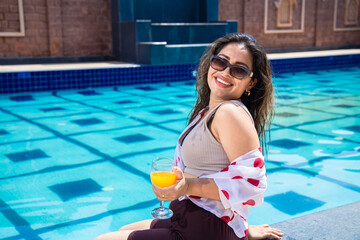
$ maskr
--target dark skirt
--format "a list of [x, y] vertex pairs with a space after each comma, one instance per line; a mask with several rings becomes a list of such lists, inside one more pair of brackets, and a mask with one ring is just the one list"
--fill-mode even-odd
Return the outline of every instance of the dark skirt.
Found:
[[180, 201], [176, 200], [170, 203], [170, 208], [175, 213], [171, 219], [163, 220], [154, 220], [151, 225], [150, 229], [146, 230], [135, 231], [129, 236], [128, 240], [199, 240], [203, 239], [210, 240], [247, 240], [247, 238], [238, 238], [231, 227], [230, 227], [223, 221], [211, 213], [194, 204], [189, 200]]

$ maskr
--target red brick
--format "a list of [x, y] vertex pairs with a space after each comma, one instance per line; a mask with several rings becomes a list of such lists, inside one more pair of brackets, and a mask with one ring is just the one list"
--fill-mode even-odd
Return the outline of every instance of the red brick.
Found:
[[37, 6], [36, 5], [35, 10], [38, 14], [46, 14], [47, 13], [47, 9], [46, 6]]
[[20, 54], [16, 52], [6, 52], [8, 53], [4, 53], [4, 57], [9, 58], [15, 58], [20, 56]]
[[17, 13], [5, 13], [5, 19], [8, 20], [19, 20], [19, 14]]
[[10, 29], [14, 29], [14, 31], [20, 31], [20, 25], [19, 21], [10, 21], [8, 22], [8, 26]]
[[45, 6], [46, 2], [45, 4], [45, 0], [26, 0], [30, 3], [28, 4], [32, 4], [34, 6]]
[[31, 50], [31, 44], [33, 43], [29, 43], [17, 41], [15, 44], [15, 51], [18, 52], [24, 53], [25, 52], [29, 50], [30, 48]]
[[0, 29], [6, 29], [8, 26], [8, 21], [0, 21]]
[[35, 6], [26, 4], [24, 2], [23, 10], [24, 8], [24, 13], [30, 13], [35, 12]]
[[9, 6], [7, 5], [0, 5], [0, 12], [5, 13], [5, 12], [9, 12]]
[[18, 6], [17, 5], [13, 6], [15, 5], [11, 6], [10, 5], [10, 10], [9, 8], [10, 12], [14, 13], [18, 13], [19, 11]]

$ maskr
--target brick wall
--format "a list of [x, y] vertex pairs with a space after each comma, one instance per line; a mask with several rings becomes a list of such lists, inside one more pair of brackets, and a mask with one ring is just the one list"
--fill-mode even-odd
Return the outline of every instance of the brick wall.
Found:
[[110, 0], [62, 0], [63, 36], [64, 56], [82, 56], [111, 55], [112, 47], [111, 31]]
[[9, 1], [7, 5], [5, 1], [1, 1], [0, 4], [0, 30], [4, 32], [8, 31], [13, 32], [20, 31], [18, 8], [17, 1]]
[[[25, 29], [25, 36], [1, 36], [5, 32], [20, 32], [20, 25], [18, 0], [0, 0], [0, 58], [57, 57], [71, 57], [112, 56], [112, 41], [110, 4], [111, 0], [22, 0], [23, 6]], [[338, 0], [336, 24], [336, 30], [334, 30], [334, 12], [336, 0], [296, 0], [297, 4], [294, 10], [293, 26], [287, 30], [298, 30], [301, 25], [301, 10], [302, 2], [305, 1], [304, 31], [296, 33], [268, 33], [264, 32], [265, 6], [265, 0], [219, 0], [219, 21], [238, 20], [238, 32], [246, 32], [252, 35], [267, 49], [280, 49], [285, 50], [313, 48], [334, 48], [360, 45], [360, 17], [357, 25], [349, 26], [344, 24], [346, 0]], [[268, 4], [267, 13], [267, 30], [279, 30], [276, 25], [276, 8], [274, 4], [275, 0], [267, 0]]]
[[[333, 26], [335, 0], [317, 0], [305, 2], [304, 32], [295, 33], [265, 33], [264, 29], [265, 7], [265, 0], [237, 1], [239, 0], [219, 0], [219, 21], [234, 19], [239, 21], [238, 31], [248, 33], [254, 36], [265, 48], [272, 49], [294, 49], [299, 48], [304, 49], [309, 48], [333, 48], [351, 46], [360, 46], [360, 19], [357, 25], [353, 26], [344, 26], [344, 22], [345, 0], [338, 0], [337, 11], [338, 11], [337, 24], [339, 28], [348, 28], [343, 31], [334, 31]], [[274, 6], [274, 0], [268, 0], [268, 16], [267, 20], [268, 30], [285, 30], [276, 28], [276, 9]], [[287, 30], [299, 29], [301, 24], [301, 18], [299, 13], [294, 12], [293, 26]], [[302, 0], [297, 0], [297, 4], [293, 11], [301, 11]], [[349, 27], [355, 28], [358, 30], [350, 30]]]
[[[0, 57], [6, 58], [31, 57], [70, 57], [93, 56], [108, 56], [112, 55], [112, 47], [110, 5], [110, 0], [23, 0], [25, 31], [25, 36], [19, 37], [0, 36]], [[19, 31], [19, 11], [18, 0], [2, 0], [0, 3], [0, 32], [15, 32]]]
[[[24, 1], [23, 7], [24, 11], [24, 17], [26, 33], [26, 37], [6, 37], [0, 36], [0, 57], [30, 57], [47, 56], [49, 51], [47, 33], [47, 20], [45, 4], [45, 0], [30, 0], [28, 1]], [[1, 28], [1, 32], [20, 32], [19, 19], [19, 8], [17, 0], [0, 1], [0, 8], [6, 12], [2, 14]], [[11, 25], [12, 22], [14, 27], [5, 27]]]
[[237, 20], [238, 22], [238, 30], [239, 32], [243, 32], [244, 28], [244, 21], [245, 19], [243, 18], [245, 2], [247, 1], [221, 0], [219, 0], [219, 21], [233, 20]]
[[[360, 19], [357, 25], [347, 26], [344, 25], [344, 16], [345, 6], [344, 4], [345, 0], [338, 0], [337, 12], [336, 27], [339, 31], [333, 31], [333, 23], [334, 13], [335, 1], [318, 1], [318, 12], [319, 10], [318, 19], [317, 35], [316, 42], [316, 46], [321, 47], [333, 46], [334, 45], [343, 47], [344, 46], [357, 44], [358, 46], [360, 43]], [[345, 30], [354, 28], [358, 30]], [[359, 20], [360, 18], [360, 9], [359, 11]]]

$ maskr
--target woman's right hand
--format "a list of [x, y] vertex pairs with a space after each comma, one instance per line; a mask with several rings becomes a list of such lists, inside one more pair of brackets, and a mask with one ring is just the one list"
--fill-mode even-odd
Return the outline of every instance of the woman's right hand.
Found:
[[187, 182], [183, 172], [182, 172], [180, 168], [174, 166], [173, 171], [176, 175], [176, 179], [175, 184], [169, 187], [163, 188], [161, 188], [155, 185], [153, 185], [153, 190], [159, 200], [166, 201], [173, 201], [186, 194], [187, 188], [188, 190], [188, 185], [189, 183]]

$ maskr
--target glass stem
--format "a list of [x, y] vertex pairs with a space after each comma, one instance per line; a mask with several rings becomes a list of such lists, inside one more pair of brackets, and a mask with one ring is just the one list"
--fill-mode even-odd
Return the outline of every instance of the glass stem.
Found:
[[160, 201], [160, 209], [161, 211], [164, 210], [164, 201]]

